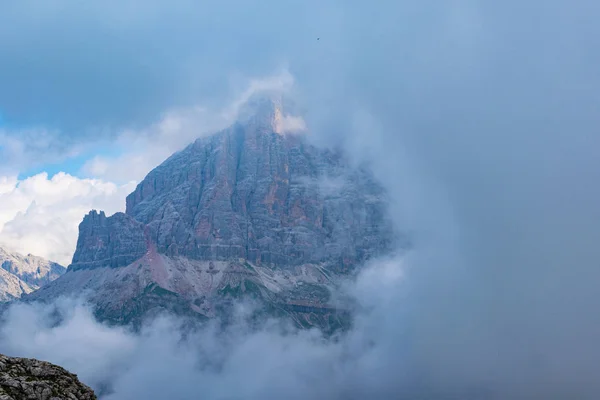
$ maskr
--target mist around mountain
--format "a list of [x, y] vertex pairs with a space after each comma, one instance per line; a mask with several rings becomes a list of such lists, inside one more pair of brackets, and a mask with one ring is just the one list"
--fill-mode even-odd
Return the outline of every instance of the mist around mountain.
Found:
[[79, 237], [72, 263], [64, 276], [26, 297], [28, 301], [52, 301], [61, 296], [86, 296], [98, 318], [119, 324], [141, 324], [146, 316], [165, 311], [179, 315], [227, 319], [233, 302], [248, 300], [261, 302], [263, 315], [290, 319], [299, 327], [315, 326], [330, 332], [350, 325], [350, 305], [341, 303], [336, 291], [370, 259], [389, 254], [397, 245], [399, 233], [395, 233], [388, 215], [386, 192], [366, 165], [353, 164], [341, 149], [318, 148], [301, 132], [290, 132], [283, 121], [293, 118], [279, 97], [251, 97], [234, 125], [211, 136], [198, 139], [151, 171], [127, 198], [125, 212], [109, 216], [95, 210], [86, 215], [79, 227]]
[[[127, 199], [127, 211], [110, 216], [94, 209], [81, 221], [76, 252], [65, 275], [24, 297], [25, 302], [14, 304], [6, 310], [0, 336], [11, 354], [36, 355], [77, 372], [103, 398], [146, 398], [189, 397], [190, 383], [210, 379], [212, 368], [236, 368], [250, 361], [245, 358], [261, 359], [265, 345], [287, 357], [286, 368], [296, 368], [297, 357], [304, 357], [303, 347], [324, 346], [319, 352], [342, 351], [338, 339], [351, 334], [350, 328], [361, 323], [359, 310], [370, 305], [355, 303], [354, 287], [366, 264], [382, 260], [388, 263], [409, 249], [390, 219], [388, 195], [366, 162], [349, 159], [342, 148], [333, 149], [315, 145], [302, 132], [290, 134], [281, 125], [287, 116], [280, 103], [269, 98], [250, 102], [238, 122], [223, 131], [195, 141], [150, 172]], [[190, 371], [175, 369], [166, 375], [178, 381], [156, 387], [150, 382], [129, 387], [130, 373], [137, 374], [137, 358], [143, 353], [157, 357], [178, 358]], [[303, 373], [293, 378], [285, 372], [284, 381], [270, 388], [244, 388], [244, 398], [269, 398], [277, 393], [288, 398], [306, 398], [307, 392], [292, 393]], [[208, 399], [239, 393], [237, 388], [206, 388]], [[24, 324], [38, 332], [24, 341], [10, 339]], [[68, 332], [77, 332], [62, 355], [52, 351]], [[275, 374], [268, 362], [265, 370], [257, 369], [258, 375]], [[106, 355], [93, 362], [86, 358], [99, 351]], [[400, 275], [385, 276], [386, 285], [393, 284]], [[315, 389], [312, 395], [320, 397], [330, 390]], [[205, 354], [200, 361], [194, 358], [199, 351]], [[180, 352], [185, 346], [190, 352], [187, 356]], [[336, 396], [337, 388], [330, 387], [332, 396]], [[338, 362], [337, 357], [320, 362]], [[201, 361], [200, 369], [190, 365]], [[155, 349], [148, 353], [147, 344]], [[252, 375], [243, 378], [249, 383]]]
[[[600, 245], [600, 144], [599, 5], [598, 1], [416, 1], [352, 2], [339, 0], [172, 2], [149, 0], [78, 2], [24, 0], [0, 3], [0, 52], [3, 62], [0, 77], [0, 168], [16, 179], [0, 180], [0, 190], [15, 191], [1, 205], [52, 195], [52, 207], [16, 207], [3, 214], [11, 229], [2, 238], [32, 242], [47, 237], [62, 245], [57, 254], [76, 249], [74, 239], [55, 240], [64, 232], [70, 236], [89, 209], [107, 209], [105, 223], [119, 207], [114, 197], [125, 198], [115, 183], [143, 176], [169, 154], [214, 123], [206, 118], [215, 110], [238, 110], [237, 95], [259, 90], [285, 69], [293, 79], [292, 90], [311, 140], [324, 146], [339, 144], [355, 164], [366, 163], [389, 197], [389, 219], [398, 229], [409, 234], [411, 249], [397, 256], [373, 257], [356, 268], [357, 274], [340, 288], [354, 306], [352, 327], [325, 338], [316, 328], [300, 329], [277, 320], [257, 325], [252, 319], [255, 302], [238, 302], [224, 327], [213, 317], [200, 327], [184, 318], [163, 315], [140, 325], [138, 331], [97, 321], [94, 307], [76, 298], [53, 298], [49, 303], [12, 303], [0, 321], [0, 353], [48, 360], [75, 372], [104, 399], [376, 399], [517, 399], [600, 399], [600, 313]], [[40, 179], [32, 195], [13, 190], [20, 172], [66, 168], [76, 175], [66, 179]], [[97, 181], [75, 184], [88, 176], [111, 181], [100, 191], [89, 190]], [[189, 226], [167, 230], [181, 244]], [[69, 229], [54, 229], [54, 214], [68, 221]], [[82, 148], [92, 153], [68, 158]], [[81, 268], [81, 277], [99, 271]], [[337, 180], [326, 186], [336, 195]], [[83, 256], [81, 266], [97, 261]], [[171, 245], [168, 235], [156, 242]], [[66, 215], [80, 204], [76, 217]]]

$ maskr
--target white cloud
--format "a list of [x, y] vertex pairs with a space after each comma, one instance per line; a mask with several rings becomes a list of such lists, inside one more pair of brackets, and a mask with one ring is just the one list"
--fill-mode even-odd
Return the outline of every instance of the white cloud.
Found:
[[0, 177], [0, 244], [19, 252], [35, 254], [68, 265], [74, 252], [78, 233], [78, 226], [84, 215], [92, 209], [101, 209], [110, 214], [124, 209], [125, 196], [135, 188], [133, 182], [122, 185], [96, 179], [82, 179], [63, 173], [59, 173], [50, 178], [47, 173], [41, 173], [23, 180], [18, 180], [13, 177]]
[[[115, 328], [111, 329], [95, 322], [87, 307], [78, 302], [65, 299], [58, 299], [52, 306], [46, 307], [37, 305], [29, 306], [22, 304], [16, 304], [9, 310], [8, 317], [12, 322], [3, 326], [2, 333], [5, 349], [31, 357], [36, 357], [40, 359], [53, 360], [69, 366], [72, 370], [76, 370], [90, 382], [96, 384], [110, 376], [111, 371], [117, 363], [125, 357], [129, 356], [135, 344], [132, 338], [127, 335], [124, 329]], [[53, 324], [52, 313], [54, 307], [64, 313], [64, 323], [59, 325]], [[94, 376], [100, 376], [98, 381], [94, 380]], [[60, 348], [60, 352], [55, 351]]]
[[281, 126], [280, 126], [282, 133], [291, 133], [291, 134], [305, 131], [307, 128], [306, 123], [302, 117], [298, 116], [288, 115], [284, 115], [281, 121]]
[[1, 176], [0, 179], [0, 194], [3, 194], [12, 191], [18, 182], [16, 177], [5, 176]]
[[[176, 318], [159, 317], [144, 327], [138, 335], [120, 327], [110, 328], [95, 321], [90, 310], [82, 301], [62, 298], [50, 305], [30, 304], [14, 304], [8, 311], [0, 329], [0, 345], [4, 353], [47, 360], [62, 366], [77, 374], [81, 380], [98, 391], [110, 388], [102, 398], [117, 400], [133, 399], [198, 398], [199, 393], [206, 399], [332, 399], [387, 398], [384, 394], [397, 386], [396, 365], [400, 360], [385, 351], [395, 347], [397, 329], [382, 329], [381, 322], [388, 328], [401, 325], [401, 321], [393, 318], [378, 320], [383, 317], [398, 315], [398, 309], [394, 303], [401, 280], [401, 264], [392, 259], [373, 263], [369, 273], [359, 277], [357, 286], [349, 288], [372, 311], [358, 320], [354, 330], [334, 341], [325, 340], [317, 330], [296, 330], [274, 321], [258, 327], [250, 324], [247, 304], [239, 304], [232, 325], [222, 329], [216, 322], [192, 329]], [[56, 315], [61, 315], [61, 323], [56, 323]]]
[[[118, 156], [97, 156], [89, 160], [82, 168], [83, 175], [105, 179], [115, 182], [139, 181], [151, 170], [175, 152], [181, 149], [198, 138], [212, 134], [231, 125], [239, 118], [243, 118], [246, 104], [254, 96], [260, 94], [277, 94], [282, 95], [291, 91], [294, 84], [293, 76], [284, 69], [270, 76], [245, 80], [245, 85], [242, 90], [232, 89], [233, 94], [229, 103], [224, 106], [211, 105], [174, 109], [165, 112], [157, 122], [143, 129], [125, 130], [119, 134], [115, 144], [125, 152]], [[306, 129], [306, 124], [301, 117], [284, 114], [280, 120], [282, 133], [296, 133]]]

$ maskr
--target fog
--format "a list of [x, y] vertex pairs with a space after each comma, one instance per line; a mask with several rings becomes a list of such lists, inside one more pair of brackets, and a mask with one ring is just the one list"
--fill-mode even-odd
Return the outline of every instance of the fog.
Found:
[[[69, 299], [57, 305], [68, 315], [58, 327], [53, 325], [47, 308], [29, 305], [13, 305], [2, 326], [0, 352], [46, 359], [70, 368], [96, 389], [110, 383], [113, 391], [106, 399], [162, 398], [267, 399], [287, 398], [346, 399], [465, 399], [599, 398], [600, 347], [596, 344], [600, 333], [600, 268], [600, 186], [600, 125], [599, 28], [600, 6], [595, 2], [528, 1], [481, 2], [464, 0], [447, 2], [384, 2], [378, 7], [346, 3], [311, 4], [320, 33], [313, 30], [284, 30], [281, 37], [290, 39], [289, 48], [278, 42], [265, 50], [266, 57], [249, 65], [247, 74], [259, 73], [284, 59], [295, 79], [294, 99], [306, 110], [304, 117], [313, 140], [321, 146], [340, 144], [357, 160], [368, 160], [392, 198], [391, 218], [403, 230], [411, 233], [412, 249], [405, 256], [372, 260], [348, 290], [362, 306], [351, 331], [333, 341], [324, 340], [317, 332], [283, 330], [277, 323], [254, 332], [241, 320], [225, 333], [209, 328], [181, 337], [176, 320], [159, 319], [138, 335], [94, 322], [85, 306]], [[299, 32], [310, 36], [310, 45], [293, 40]]]
[[[240, 399], [288, 398], [293, 399], [318, 398], [361, 398], [372, 395], [392, 395], [392, 387], [382, 384], [390, 379], [389, 372], [380, 371], [382, 361], [392, 367], [373, 340], [391, 345], [396, 331], [387, 329], [386, 316], [371, 314], [368, 320], [357, 320], [357, 331], [343, 338], [324, 338], [318, 330], [299, 330], [281, 321], [273, 320], [258, 328], [250, 325], [248, 318], [255, 304], [241, 304], [236, 308], [232, 325], [225, 330], [213, 323], [192, 329], [181, 320], [168, 316], [158, 317], [136, 334], [125, 328], [109, 328], [95, 321], [90, 309], [81, 300], [59, 299], [54, 305], [22, 304], [13, 305], [5, 315], [0, 334], [3, 352], [50, 360], [74, 371], [106, 399], [138, 399], [189, 398]], [[366, 307], [392, 307], [391, 293], [401, 277], [396, 260], [387, 260], [376, 266], [357, 283], [355, 289], [365, 295], [362, 305]], [[376, 296], [374, 289], [383, 290], [385, 294]]]

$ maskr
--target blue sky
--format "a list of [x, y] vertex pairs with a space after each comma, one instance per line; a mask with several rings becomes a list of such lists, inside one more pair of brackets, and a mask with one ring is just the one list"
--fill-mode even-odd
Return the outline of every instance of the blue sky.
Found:
[[67, 157], [64, 159], [53, 162], [47, 162], [37, 166], [22, 169], [19, 173], [18, 178], [19, 180], [25, 179], [30, 176], [45, 172], [51, 177], [60, 172], [64, 172], [71, 175], [78, 176], [86, 176], [87, 174], [82, 170], [88, 160], [96, 156], [111, 157], [116, 157], [123, 153], [124, 149], [116, 147], [111, 148], [110, 146], [99, 146], [87, 150], [75, 156]]

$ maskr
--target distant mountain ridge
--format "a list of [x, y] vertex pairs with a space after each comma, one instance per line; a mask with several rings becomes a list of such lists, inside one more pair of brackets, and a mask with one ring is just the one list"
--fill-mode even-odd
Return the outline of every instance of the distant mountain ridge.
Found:
[[[250, 294], [288, 314], [290, 309], [325, 310], [338, 277], [351, 271], [366, 260], [391, 250], [395, 236], [388, 217], [386, 193], [367, 169], [352, 165], [342, 152], [314, 147], [301, 135], [287, 135], [281, 121], [287, 117], [278, 101], [261, 101], [255, 107], [255, 112], [229, 128], [210, 137], [199, 139], [152, 170], [127, 198], [125, 212], [109, 216], [94, 210], [83, 219], [73, 261], [65, 275], [28, 297], [35, 299], [50, 299], [62, 294], [80, 294], [87, 291], [101, 316], [123, 323], [153, 309], [166, 308], [210, 317], [216, 314], [221, 299]], [[315, 317], [308, 312], [293, 315], [302, 324], [322, 323], [329, 315]]]
[[53, 281], [66, 272], [66, 268], [59, 264], [30, 254], [25, 256], [15, 252], [11, 252], [0, 247], [0, 301], [7, 301], [19, 298]]

